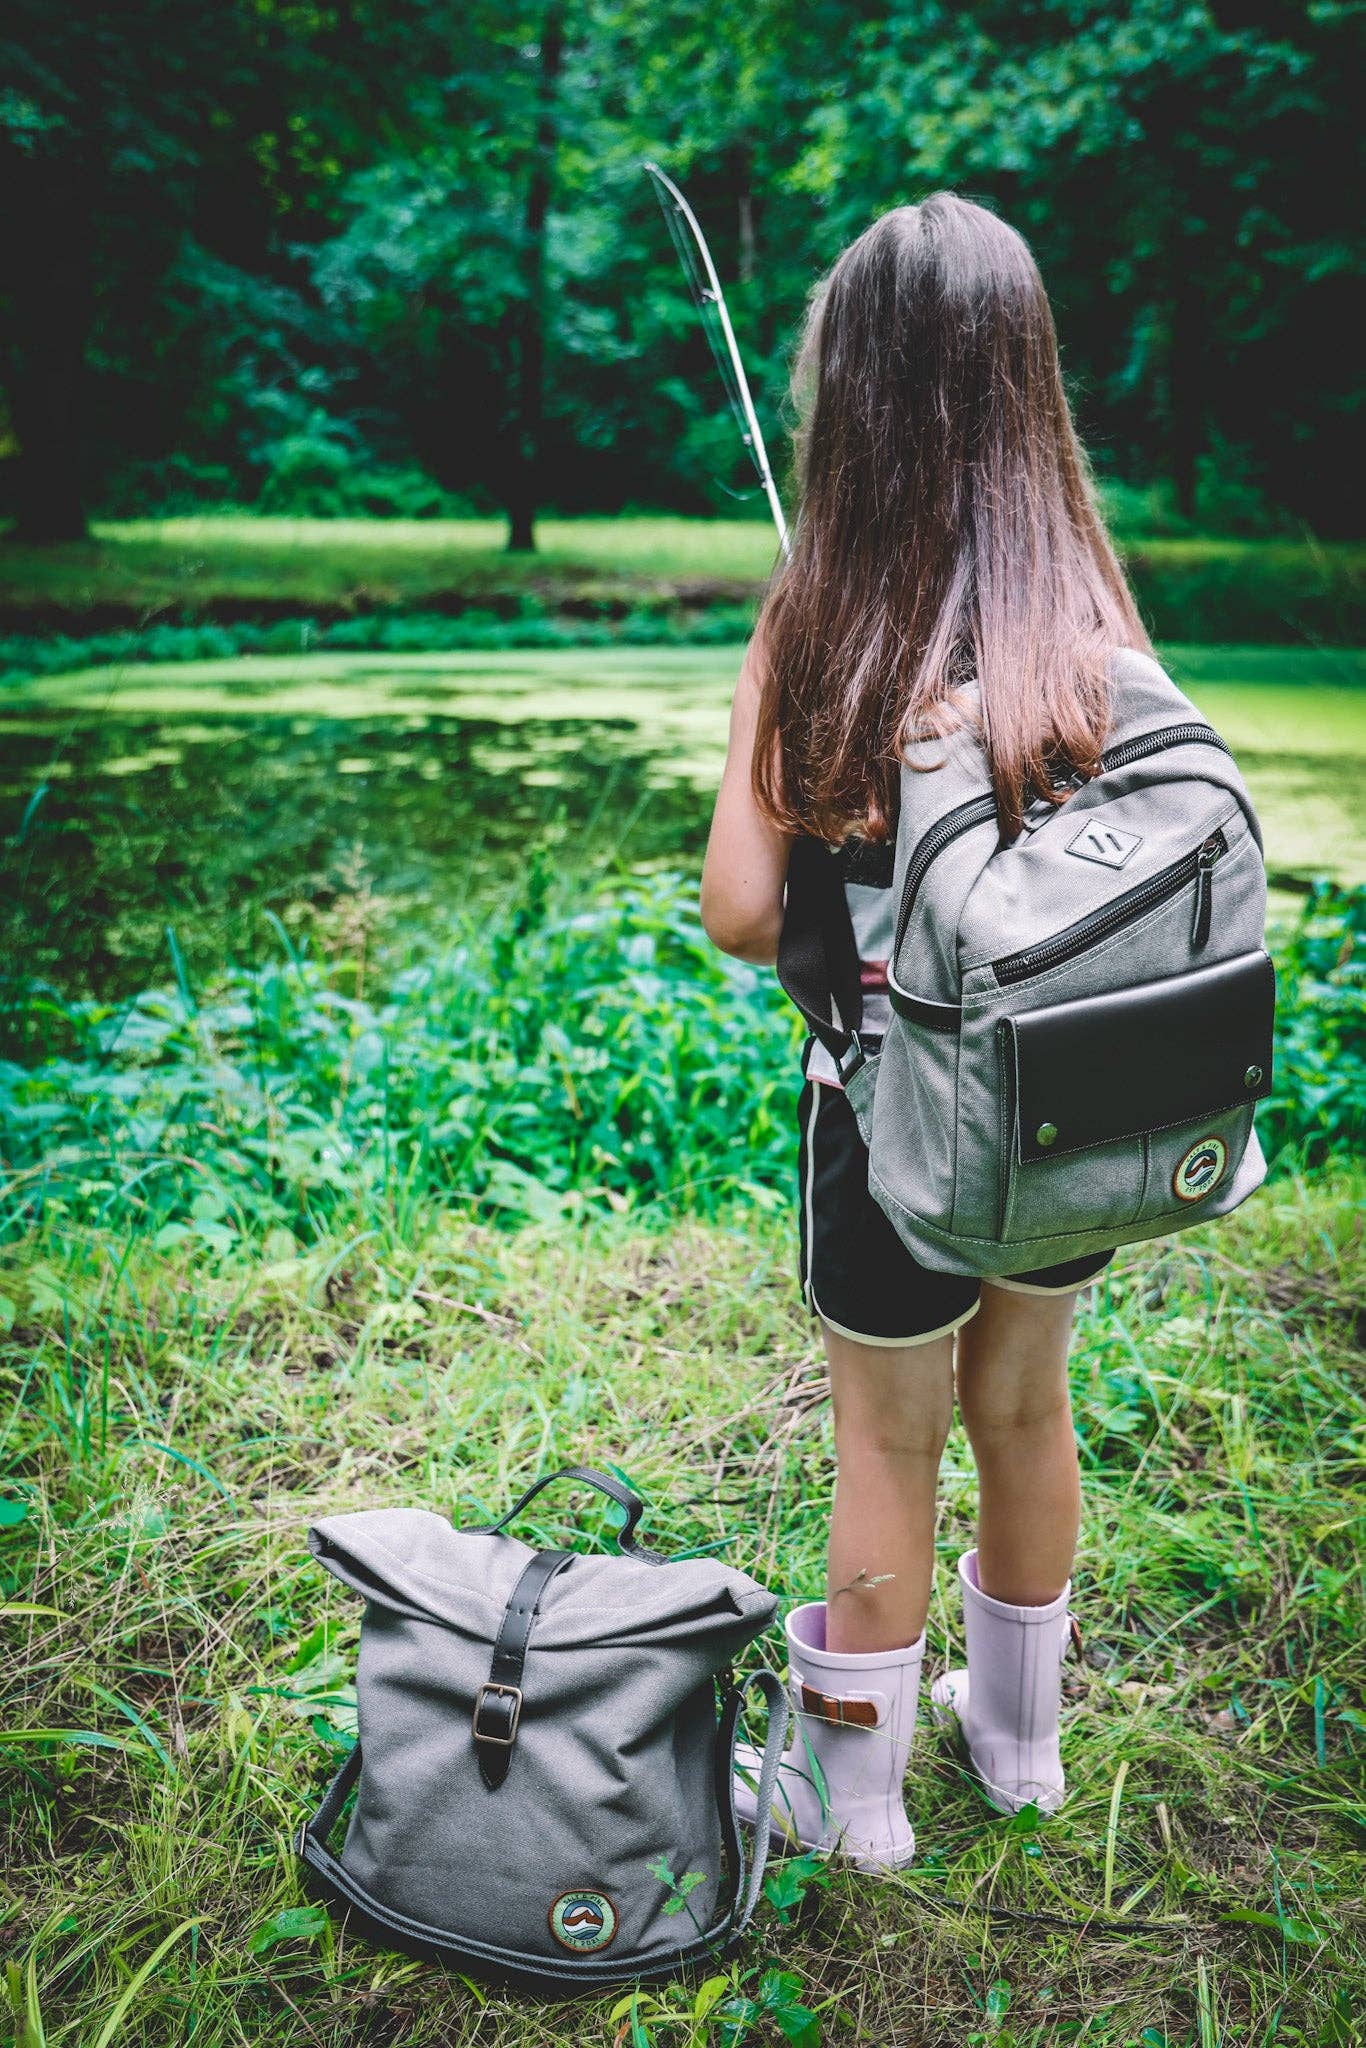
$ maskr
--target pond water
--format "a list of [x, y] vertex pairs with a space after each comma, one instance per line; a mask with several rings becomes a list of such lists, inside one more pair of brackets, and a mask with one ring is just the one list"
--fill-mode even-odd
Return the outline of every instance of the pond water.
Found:
[[[509, 886], [533, 853], [587, 870], [697, 861], [722, 756], [738, 649], [615, 649], [501, 654], [321, 655], [92, 670], [47, 679], [0, 698], [0, 933], [10, 974], [73, 994], [121, 995], [169, 974], [168, 927], [193, 978], [229, 958], [252, 959], [278, 944], [264, 912], [298, 933], [357, 888], [375, 892], [391, 920], [439, 921], [478, 892]], [[1288, 876], [1366, 877], [1366, 829], [1360, 800], [1366, 759], [1366, 656], [1342, 652], [1207, 648], [1167, 651], [1174, 672], [1237, 751], [1265, 820], [1270, 866]]]

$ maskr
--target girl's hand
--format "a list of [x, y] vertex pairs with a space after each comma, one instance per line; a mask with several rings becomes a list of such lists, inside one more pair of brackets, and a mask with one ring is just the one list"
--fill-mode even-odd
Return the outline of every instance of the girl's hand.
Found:
[[790, 840], [760, 810], [752, 788], [752, 765], [762, 679], [761, 664], [756, 642], [750, 642], [733, 698], [727, 757], [711, 826], [701, 885], [701, 919], [710, 938], [721, 951], [756, 964], [774, 964], [782, 922]]

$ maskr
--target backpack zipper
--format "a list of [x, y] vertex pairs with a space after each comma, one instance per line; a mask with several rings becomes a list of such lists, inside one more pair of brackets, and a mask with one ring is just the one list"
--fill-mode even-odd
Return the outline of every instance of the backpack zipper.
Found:
[[1013, 1064], [1009, 1057], [1010, 1025], [1004, 1017], [997, 1022], [996, 1041], [1000, 1125], [997, 1150], [997, 1186], [996, 1235], [998, 1240], [1004, 1240], [1009, 1198], [1009, 1182], [1015, 1113], [1015, 1085]]
[[942, 816], [923, 836], [907, 869], [898, 916], [894, 944], [894, 954], [900, 951], [920, 887], [930, 866], [952, 841], [963, 833], [997, 816], [996, 796], [992, 793], [967, 800]]
[[1212, 869], [1227, 845], [1221, 832], [1213, 835], [1203, 843], [1197, 854], [1196, 899], [1192, 933], [1192, 948], [1196, 951], [1202, 950], [1209, 939], [1212, 921]]
[[[899, 953], [919, 891], [931, 864], [959, 835], [996, 816], [997, 806], [994, 793], [969, 799], [941, 817], [922, 838], [907, 869], [896, 926], [894, 950]], [[1101, 772], [1123, 768], [1171, 746], [1203, 743], [1230, 754], [1230, 748], [1210, 726], [1188, 721], [1133, 738], [1106, 751], [1101, 758]]]
[[1205, 838], [1201, 845], [1102, 908], [1036, 946], [995, 961], [991, 965], [998, 987], [1024, 981], [1096, 946], [1194, 882], [1196, 886], [1195, 922], [1192, 937], [1197, 950], [1208, 938], [1212, 912], [1212, 869], [1229, 847], [1222, 828]]
[[1109, 771], [1125, 767], [1167, 747], [1188, 744], [1210, 745], [1230, 755], [1231, 750], [1218, 734], [1207, 725], [1190, 721], [1136, 737], [1109, 750], [1102, 757], [1102, 770]]

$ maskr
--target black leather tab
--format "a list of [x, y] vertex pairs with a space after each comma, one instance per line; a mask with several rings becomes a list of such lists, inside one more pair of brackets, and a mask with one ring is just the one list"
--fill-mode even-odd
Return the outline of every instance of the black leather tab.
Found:
[[477, 1694], [472, 1719], [472, 1733], [482, 1779], [490, 1791], [499, 1788], [507, 1776], [521, 1718], [523, 1700], [522, 1687], [527, 1649], [539, 1602], [550, 1579], [570, 1561], [570, 1553], [547, 1551], [536, 1553], [522, 1572], [510, 1598], [494, 1646], [489, 1675]]
[[904, 1020], [934, 1031], [953, 1034], [962, 1030], [963, 1013], [960, 1005], [939, 1002], [916, 996], [898, 987], [889, 977], [888, 992], [892, 1010]]
[[1271, 1092], [1275, 981], [1270, 957], [1260, 950], [1187, 974], [1025, 1013], [1003, 1021], [1012, 1057], [1019, 1158], [1039, 1160], [1190, 1123], [1264, 1098]]

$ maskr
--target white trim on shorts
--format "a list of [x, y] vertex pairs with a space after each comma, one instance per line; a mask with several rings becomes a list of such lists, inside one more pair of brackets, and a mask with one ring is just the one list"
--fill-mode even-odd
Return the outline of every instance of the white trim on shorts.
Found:
[[904, 1337], [875, 1336], [850, 1329], [827, 1316], [815, 1298], [813, 1283], [814, 1239], [814, 1181], [816, 1124], [819, 1110], [819, 1088], [825, 1084], [817, 1079], [813, 1084], [806, 1136], [807, 1174], [803, 1197], [806, 1219], [806, 1269], [803, 1279], [803, 1292], [810, 1309], [828, 1329], [845, 1338], [875, 1348], [899, 1349], [921, 1345], [956, 1331], [976, 1314], [980, 1306], [980, 1295], [961, 1315], [935, 1330]]
[[814, 1143], [819, 1104], [819, 1084], [813, 1084], [806, 1136], [807, 1168], [807, 1180], [803, 1195], [806, 1224], [805, 1240], [806, 1270], [803, 1276], [803, 1292], [813, 1313], [817, 1313], [812, 1290], [812, 1275], [814, 1255]]
[[854, 1331], [832, 1321], [820, 1308], [808, 1283], [807, 1293], [809, 1304], [825, 1326], [840, 1336], [873, 1348], [908, 1348], [921, 1345], [957, 1331], [979, 1311], [981, 1298], [973, 1302], [963, 1314], [935, 1330], [904, 1337], [881, 1337]]
[[1058, 1297], [1077, 1292], [1094, 1284], [1101, 1276], [1102, 1269], [1079, 1281], [1067, 1283], [1061, 1286], [1047, 1286], [1023, 1282], [1008, 1276], [983, 1276], [984, 1282], [1005, 1291], [1041, 1297]]

